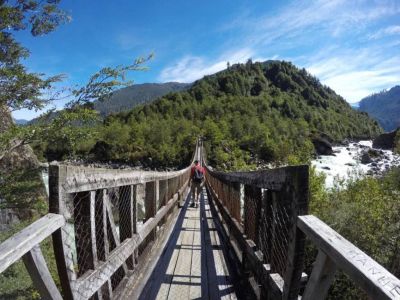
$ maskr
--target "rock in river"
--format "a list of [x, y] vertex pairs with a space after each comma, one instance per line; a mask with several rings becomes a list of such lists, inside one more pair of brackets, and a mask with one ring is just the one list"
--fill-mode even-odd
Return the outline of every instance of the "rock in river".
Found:
[[331, 146], [330, 142], [323, 138], [317, 137], [316, 137], [312, 139], [312, 142], [314, 146], [315, 150], [318, 155], [332, 155], [333, 153], [332, 144]]
[[373, 140], [373, 148], [378, 148], [382, 149], [391, 150], [394, 148], [395, 144], [395, 139], [396, 135], [400, 129], [399, 127], [398, 129], [391, 132], [381, 134]]

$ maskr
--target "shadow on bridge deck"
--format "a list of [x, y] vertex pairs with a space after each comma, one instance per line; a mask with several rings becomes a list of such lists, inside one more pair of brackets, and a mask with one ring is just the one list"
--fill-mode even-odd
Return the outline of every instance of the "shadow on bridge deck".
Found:
[[204, 188], [201, 197], [200, 208], [189, 208], [190, 193], [179, 215], [173, 231], [158, 261], [156, 266], [139, 299], [233, 299], [237, 299], [232, 272], [217, 229], [219, 225], [214, 222], [208, 202], [206, 193]]

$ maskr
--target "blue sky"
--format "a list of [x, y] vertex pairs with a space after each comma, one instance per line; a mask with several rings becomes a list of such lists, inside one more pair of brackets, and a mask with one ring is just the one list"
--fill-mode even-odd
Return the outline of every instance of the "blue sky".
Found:
[[[154, 52], [155, 56], [148, 64], [149, 71], [131, 73], [130, 78], [137, 83], [174, 81], [191, 82], [205, 75], [214, 73], [225, 68], [227, 63], [245, 62], [249, 58], [258, 61], [277, 59], [292, 61], [296, 66], [303, 67], [350, 102], [357, 102], [363, 97], [400, 83], [400, 0], [358, 0], [276, 1], [213, 0], [193, 1], [187, 0], [147, 1], [117, 0], [111, 1], [65, 0], [60, 4], [72, 17], [72, 21], [46, 36], [34, 38], [27, 33], [18, 33], [17, 39], [30, 50], [31, 56], [25, 62], [29, 70], [52, 75], [62, 73], [68, 76], [63, 85], [84, 84], [90, 75], [103, 67], [130, 63], [137, 57]], [[18, 111], [13, 113], [14, 117], [30, 119], [40, 112]]]

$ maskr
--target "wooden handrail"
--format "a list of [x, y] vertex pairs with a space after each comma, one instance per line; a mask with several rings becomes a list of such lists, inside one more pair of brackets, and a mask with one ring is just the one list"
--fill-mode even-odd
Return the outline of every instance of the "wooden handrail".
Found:
[[206, 164], [207, 171], [209, 172], [218, 179], [232, 183], [238, 183], [250, 185], [256, 187], [274, 190], [279, 190], [288, 183], [292, 181], [292, 177], [299, 172], [308, 172], [307, 166], [290, 166], [284, 167], [268, 170], [264, 170], [244, 172], [226, 172], [228, 173], [213, 170], [208, 166]]
[[320, 251], [310, 279], [302, 299], [315, 299], [315, 295], [321, 298], [326, 294], [333, 279], [336, 268], [342, 269], [345, 273], [373, 299], [400, 299], [400, 280], [393, 275], [377, 262], [322, 221], [313, 215], [298, 216], [298, 226]]
[[63, 216], [56, 214], [49, 213], [20, 231], [2, 243], [0, 245], [0, 273], [1, 273], [18, 260], [33, 248], [40, 243], [58, 229], [65, 225], [65, 220]]
[[[96, 168], [65, 165], [59, 165], [65, 169], [65, 173], [67, 177], [65, 182], [63, 184], [63, 188], [66, 193], [75, 193], [99, 189], [113, 188], [123, 186], [141, 184], [158, 180], [167, 180], [181, 175], [188, 171], [190, 167], [177, 171], [164, 172], [146, 171], [125, 170], [115, 169]], [[50, 167], [57, 165], [59, 163], [51, 163]]]
[[40, 248], [40, 243], [64, 226], [66, 222], [63, 216], [61, 215], [49, 213], [20, 231], [2, 243], [0, 245], [0, 274], [11, 265], [22, 258], [23, 261], [35, 287], [39, 292], [43, 299], [49, 299], [62, 300], [62, 297], [48, 269], [47, 265]]
[[170, 199], [166, 205], [159, 210], [155, 216], [146, 221], [137, 233], [131, 238], [127, 239], [117, 248], [114, 251], [110, 252], [108, 260], [98, 265], [96, 269], [87, 274], [82, 279], [78, 279], [76, 286], [77, 287], [77, 291], [82, 298], [87, 299], [91, 297], [111, 276], [132, 254], [150, 234], [155, 229], [162, 218], [166, 216], [169, 211], [174, 207], [187, 186], [187, 181], [180, 190]]
[[[187, 188], [190, 171], [190, 166], [182, 170], [169, 172], [140, 171], [73, 166], [55, 163], [50, 165], [49, 170], [50, 211], [64, 216], [67, 221], [66, 227], [53, 235], [54, 250], [60, 281], [65, 299], [86, 299], [92, 296], [104, 299], [120, 292], [124, 279], [131, 278], [133, 273], [138, 271], [137, 264], [144, 256], [143, 251], [150, 252], [154, 243], [163, 238], [164, 228], [169, 225], [176, 216], [178, 204]], [[200, 151], [197, 143], [192, 162], [200, 157]], [[139, 229], [137, 225], [141, 221], [145, 222]], [[120, 230], [117, 234], [118, 225]]]

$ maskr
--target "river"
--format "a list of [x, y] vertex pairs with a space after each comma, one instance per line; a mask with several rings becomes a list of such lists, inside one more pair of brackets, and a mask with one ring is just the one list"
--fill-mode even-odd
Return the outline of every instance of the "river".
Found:
[[400, 166], [400, 156], [393, 154], [393, 152], [389, 150], [385, 150], [375, 149], [380, 152], [380, 158], [370, 163], [366, 164], [361, 164], [361, 157], [362, 153], [372, 148], [372, 141], [351, 142], [348, 146], [339, 146], [333, 147], [334, 155], [321, 155], [312, 161], [312, 165], [315, 166], [317, 171], [326, 174], [326, 179], [325, 183], [326, 187], [330, 188], [334, 186], [335, 179], [342, 179], [346, 180], [352, 176], [366, 175], [378, 175], [393, 166]]

